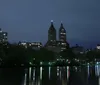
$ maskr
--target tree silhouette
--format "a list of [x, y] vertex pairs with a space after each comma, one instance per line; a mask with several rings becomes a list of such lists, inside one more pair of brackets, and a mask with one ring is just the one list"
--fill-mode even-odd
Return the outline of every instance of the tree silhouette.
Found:
[[37, 52], [37, 56], [35, 57], [37, 61], [47, 61], [45, 62], [51, 61], [55, 59], [55, 53], [44, 48], [42, 48]]
[[60, 54], [63, 58], [73, 60], [71, 59], [75, 58], [75, 54], [73, 53], [71, 48], [69, 48], [61, 52], [60, 53]]

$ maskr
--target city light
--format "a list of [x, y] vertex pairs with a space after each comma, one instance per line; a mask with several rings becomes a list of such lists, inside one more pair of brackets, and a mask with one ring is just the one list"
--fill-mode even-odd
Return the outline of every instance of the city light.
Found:
[[50, 62], [47, 63], [50, 65], [52, 65], [52, 63]]
[[44, 64], [42, 63], [44, 62], [40, 62], [40, 65]]
[[35, 60], [35, 58], [32, 59]]
[[32, 65], [32, 62], [29, 62], [30, 65]]

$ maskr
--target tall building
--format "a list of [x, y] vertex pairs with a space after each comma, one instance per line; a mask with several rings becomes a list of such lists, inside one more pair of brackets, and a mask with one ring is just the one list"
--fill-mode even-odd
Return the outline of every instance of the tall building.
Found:
[[56, 42], [56, 30], [53, 24], [53, 19], [51, 22], [51, 25], [48, 31], [48, 41], [54, 42], [55, 40]]
[[4, 43], [7, 42], [7, 38], [8, 34], [7, 32], [3, 32], [0, 27], [0, 43]]
[[66, 40], [66, 30], [64, 28], [62, 22], [60, 27], [59, 30], [59, 40], [56, 39], [56, 30], [53, 24], [53, 21], [51, 21], [51, 25], [48, 31], [48, 40], [46, 44], [45, 43], [45, 47], [49, 50], [56, 52], [59, 52], [65, 50], [68, 45], [69, 48], [69, 45]]
[[62, 51], [66, 49], [66, 47], [69, 47], [69, 45], [66, 39], [66, 31], [64, 27], [62, 21], [59, 29], [59, 38], [61, 50]]
[[62, 22], [61, 21], [61, 25], [59, 29], [59, 41], [66, 41], [66, 31], [63, 26]]

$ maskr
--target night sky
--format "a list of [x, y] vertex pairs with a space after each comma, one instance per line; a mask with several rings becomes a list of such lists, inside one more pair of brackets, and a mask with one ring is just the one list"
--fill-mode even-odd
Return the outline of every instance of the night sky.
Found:
[[72, 45], [74, 45], [77, 43], [83, 46], [88, 47], [94, 47], [99, 43], [100, 45], [100, 0], [0, 0], [0, 27], [1, 27], [3, 31], [7, 31], [9, 35], [8, 38], [10, 42], [16, 42], [25, 40], [28, 41], [40, 41], [44, 44], [47, 40], [47, 36], [48, 30], [50, 26], [51, 22], [49, 21], [53, 20], [54, 21], [54, 25], [58, 33], [58, 30], [60, 26], [61, 21], [62, 21], [67, 32], [67, 38], [68, 42]]

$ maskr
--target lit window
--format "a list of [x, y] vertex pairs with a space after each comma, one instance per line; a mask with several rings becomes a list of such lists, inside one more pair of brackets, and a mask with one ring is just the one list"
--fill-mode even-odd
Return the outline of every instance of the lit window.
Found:
[[28, 45], [31, 46], [31, 44]]
[[66, 45], [66, 43], [62, 43], [62, 45]]
[[4, 33], [3, 35], [5, 36], [7, 34]]
[[61, 34], [65, 35], [66, 33], [61, 32], [60, 34]]
[[40, 45], [40, 43], [37, 44]]
[[22, 45], [26, 45], [26, 43], [21, 43]]
[[97, 46], [97, 49], [100, 49], [100, 46]]
[[2, 32], [1, 29], [0, 32]]
[[38, 47], [40, 47], [39, 45]]

